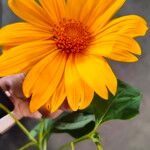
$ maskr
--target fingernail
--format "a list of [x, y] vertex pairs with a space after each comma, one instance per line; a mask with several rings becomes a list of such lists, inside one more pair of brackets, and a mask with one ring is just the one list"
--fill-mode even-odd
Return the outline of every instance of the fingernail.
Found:
[[11, 97], [11, 95], [9, 91], [5, 91], [5, 94], [9, 97]]

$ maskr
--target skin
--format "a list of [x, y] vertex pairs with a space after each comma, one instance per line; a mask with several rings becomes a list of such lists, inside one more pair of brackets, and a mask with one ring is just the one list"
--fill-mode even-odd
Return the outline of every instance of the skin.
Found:
[[13, 103], [15, 107], [14, 111], [13, 111], [16, 118], [19, 119], [23, 118], [24, 117], [28, 117], [32, 118], [39, 119], [43, 117], [57, 118], [60, 115], [66, 110], [68, 109], [68, 106], [65, 102], [61, 107], [61, 108], [54, 113], [50, 113], [44, 108], [42, 108], [38, 111], [34, 113], [31, 113], [29, 109], [29, 104], [27, 99], [23, 96], [22, 88], [22, 83], [24, 79], [25, 75], [23, 74], [16, 74], [18, 75], [9, 76], [1, 78], [0, 79], [0, 87], [4, 90], [6, 94], [10, 99]]

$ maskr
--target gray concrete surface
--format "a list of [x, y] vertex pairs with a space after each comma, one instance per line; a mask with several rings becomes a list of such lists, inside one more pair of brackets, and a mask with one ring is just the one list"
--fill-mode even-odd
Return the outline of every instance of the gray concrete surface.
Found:
[[[140, 88], [143, 93], [143, 100], [141, 108], [141, 113], [137, 118], [127, 121], [115, 121], [104, 124], [102, 128], [99, 131], [103, 138], [104, 150], [150, 150], [150, 87], [149, 89], [150, 83], [150, 36], [149, 32], [146, 37], [138, 39], [142, 46], [143, 50], [143, 54], [140, 58], [140, 62], [132, 64], [127, 64], [112, 62], [112, 66], [119, 78], [127, 82], [136, 87]], [[146, 18], [150, 23], [150, 0], [127, 0], [127, 1], [123, 8], [119, 11], [118, 16], [129, 14], [138, 14]], [[23, 135], [17, 127], [15, 127], [5, 134], [0, 136], [0, 150], [15, 150], [24, 143], [28, 140]], [[1, 20], [2, 25], [4, 25], [16, 21], [16, 17], [8, 10], [7, 5], [7, 0], [0, 0], [0, 13], [2, 11], [2, 15], [0, 14]], [[65, 134], [54, 135], [51, 140], [50, 138], [49, 145], [49, 150], [57, 150], [58, 146], [59, 146], [65, 142], [70, 141], [71, 137]], [[95, 150], [95, 146], [91, 142], [87, 141], [77, 145], [77, 150]], [[27, 119], [22, 121], [30, 128], [34, 125], [34, 121]]]

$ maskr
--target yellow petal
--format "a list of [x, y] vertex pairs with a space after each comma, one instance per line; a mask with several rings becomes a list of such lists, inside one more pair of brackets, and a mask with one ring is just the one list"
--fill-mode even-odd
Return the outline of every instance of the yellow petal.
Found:
[[[58, 51], [57, 50], [53, 50], [50, 54], [35, 65], [28, 73], [23, 83], [23, 92], [26, 97], [30, 97], [33, 91], [34, 85], [40, 77], [43, 71], [48, 65], [48, 64], [52, 62], [54, 58], [58, 55]], [[47, 84], [47, 81], [46, 82]]]
[[88, 26], [89, 26], [91, 31], [99, 31], [113, 16], [122, 6], [125, 2], [127, 0], [100, 0], [99, 2], [89, 17]]
[[40, 0], [40, 2], [43, 8], [47, 13], [49, 16], [50, 20], [54, 23], [58, 22], [59, 21], [63, 18], [65, 18], [66, 12], [65, 14], [66, 10], [65, 9], [66, 5], [65, 2], [66, 4], [65, 0]]
[[[108, 92], [106, 86], [105, 79], [103, 75], [103, 72], [100, 70], [99, 65], [96, 60], [97, 60], [96, 57], [95, 57], [91, 55], [78, 54], [77, 56], [76, 54], [76, 66], [81, 77], [83, 81], [85, 81], [98, 95], [105, 99], [108, 99]], [[104, 67], [105, 69], [105, 66]]]
[[45, 107], [48, 112], [51, 112], [51, 97], [50, 100], [47, 102], [46, 103], [44, 106], [44, 109]]
[[67, 12], [68, 10], [67, 14], [69, 18], [74, 19], [79, 19], [80, 17], [80, 13], [83, 12], [82, 10], [86, 2], [86, 0], [67, 0]]
[[125, 62], [137, 62], [138, 60], [138, 58], [132, 54], [126, 51], [121, 51], [117, 52], [114, 52], [106, 57], [108, 57], [108, 58], [116, 61]]
[[[102, 14], [103, 14], [107, 7], [109, 7], [112, 2], [112, 0], [106, 0], [108, 1], [101, 0], [97, 1], [93, 0], [74, 0], [76, 1], [71, 0], [67, 0], [67, 6], [69, 15], [71, 18], [78, 19], [83, 22], [87, 23], [86, 21], [88, 21], [88, 22], [88, 26], [90, 21], [91, 22], [93, 23], [96, 18]], [[75, 7], [76, 6], [78, 7]]]
[[104, 58], [100, 57], [100, 60], [98, 57], [96, 60], [97, 64], [98, 62], [99, 68], [101, 71], [101, 73], [104, 79], [105, 79], [105, 83], [110, 92], [114, 95], [116, 94], [117, 90], [117, 79], [111, 68], [107, 62]]
[[82, 81], [82, 85], [84, 93], [83, 91], [82, 94], [83, 92], [83, 96], [82, 96], [79, 108], [81, 110], [87, 108], [91, 103], [93, 99], [94, 95], [94, 90], [87, 85], [84, 81]]
[[[111, 21], [105, 26], [100, 30], [99, 29], [99, 34], [98, 36], [102, 37], [109, 34], [120, 34], [132, 37], [143, 36], [144, 36], [146, 32], [148, 29], [146, 21], [141, 17], [140, 16], [132, 15], [127, 15], [129, 16], [124, 16], [113, 20]], [[98, 31], [95, 33], [98, 34]]]
[[50, 104], [51, 102], [51, 108], [50, 112], [52, 113], [56, 111], [58, 108], [59, 110], [59, 108], [62, 104], [64, 101], [66, 97], [65, 87], [65, 83], [64, 83], [63, 79], [62, 79], [59, 84], [54, 93], [49, 101]]
[[47, 19], [47, 15], [48, 16], [46, 12], [42, 8], [35, 0], [8, 0], [8, 3], [10, 8], [17, 16], [30, 23], [45, 29], [45, 28], [48, 29], [49, 27], [49, 23]]
[[94, 54], [92, 55], [102, 56], [115, 60], [125, 62], [134, 62], [138, 60], [136, 56], [132, 55], [131, 53], [139, 55], [141, 54], [141, 49], [139, 45], [135, 40], [130, 37], [129, 37], [122, 35], [114, 35], [108, 34], [107, 36], [101, 37], [101, 38], [96, 40], [87, 51], [88, 54]]
[[81, 96], [83, 91], [82, 92], [81, 80], [79, 75], [76, 69], [74, 59], [73, 53], [72, 55], [71, 53], [67, 61], [65, 72], [65, 86], [67, 97], [68, 103], [70, 107], [73, 111], [75, 111], [79, 109], [79, 105], [81, 100]]
[[[76, 10], [76, 15], [80, 21], [85, 23], [86, 24], [88, 23], [86, 22], [90, 19], [89, 17], [92, 12], [96, 6], [97, 6], [99, 2], [98, 2], [94, 0], [78, 0], [74, 1], [70, 0], [70, 2], [73, 2], [71, 3], [75, 2], [77, 3], [78, 9], [72, 5], [72, 8], [69, 8], [73, 11], [71, 12], [75, 12]], [[78, 10], [80, 7], [80, 11]], [[79, 2], [80, 6], [78, 4]]]
[[36, 63], [44, 57], [51, 52], [52, 49], [54, 49], [54, 46], [51, 41], [35, 41], [37, 42], [32, 42], [21, 45], [13, 48], [9, 51], [5, 51], [0, 58], [0, 76], [5, 76], [13, 74], [15, 74], [27, 71], [30, 68]]
[[[36, 111], [42, 106], [46, 104], [46, 103], [51, 97], [54, 93], [58, 85], [59, 84], [63, 74], [66, 62], [66, 54], [62, 53], [59, 53], [52, 59], [51, 54], [44, 59], [46, 60], [42, 60], [39, 64], [36, 64], [40, 66], [41, 63], [45, 62], [45, 67], [41, 69], [39, 67], [40, 71], [39, 73], [38, 71], [39, 76], [31, 88], [32, 98], [31, 96], [30, 108], [31, 112], [35, 112]], [[47, 64], [47, 59], [49, 60], [51, 59], [51, 61], [50, 61]], [[31, 76], [27, 77], [30, 78], [30, 77]], [[29, 81], [28, 84], [30, 84]]]
[[9, 25], [8, 25], [4, 27], [0, 30], [0, 45], [1, 45], [5, 46], [4, 45], [8, 47], [9, 46], [13, 46], [22, 44], [26, 42], [31, 42], [37, 40], [41, 40], [48, 39], [52, 36], [50, 32], [36, 27], [37, 26], [34, 26], [28, 23], [26, 23], [20, 22], [22, 23], [16, 23]]
[[11, 49], [17, 46], [18, 45], [13, 45], [15, 46], [2, 46], [3, 53], [6, 51]]

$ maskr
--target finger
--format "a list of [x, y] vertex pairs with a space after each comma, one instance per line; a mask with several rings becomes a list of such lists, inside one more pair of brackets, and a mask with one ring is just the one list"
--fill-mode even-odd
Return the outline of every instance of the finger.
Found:
[[25, 75], [26, 74], [15, 74], [17, 75], [7, 76], [0, 79], [0, 85], [4, 91], [8, 90], [8, 91], [12, 90], [10, 91], [14, 93], [12, 94], [15, 94], [17, 97], [22, 98], [24, 97], [22, 90], [22, 83], [24, 79]]
[[37, 119], [41, 119], [42, 118], [42, 114], [41, 113], [37, 111], [38, 112], [32, 113], [28, 116], [28, 114], [26, 117]]
[[53, 113], [49, 113], [49, 116], [47, 117], [54, 119], [60, 116], [64, 111], [60, 109], [58, 110], [57, 111]]
[[7, 81], [3, 78], [1, 78], [0, 81], [0, 86], [3, 90], [4, 91], [9, 90], [10, 87]]
[[18, 103], [20, 102], [20, 99], [15, 96], [11, 90], [7, 91], [5, 91], [5, 92], [11, 101], [15, 106], [19, 104]]
[[15, 106], [15, 110], [14, 111], [16, 115], [17, 116], [21, 118], [25, 117], [37, 119], [41, 119], [42, 118], [42, 114], [39, 112], [38, 111], [34, 113], [31, 113], [29, 109], [29, 105], [28, 101], [25, 101], [21, 99], [16, 97], [15, 95], [14, 96], [12, 93], [10, 98], [12, 102], [13, 102]]

